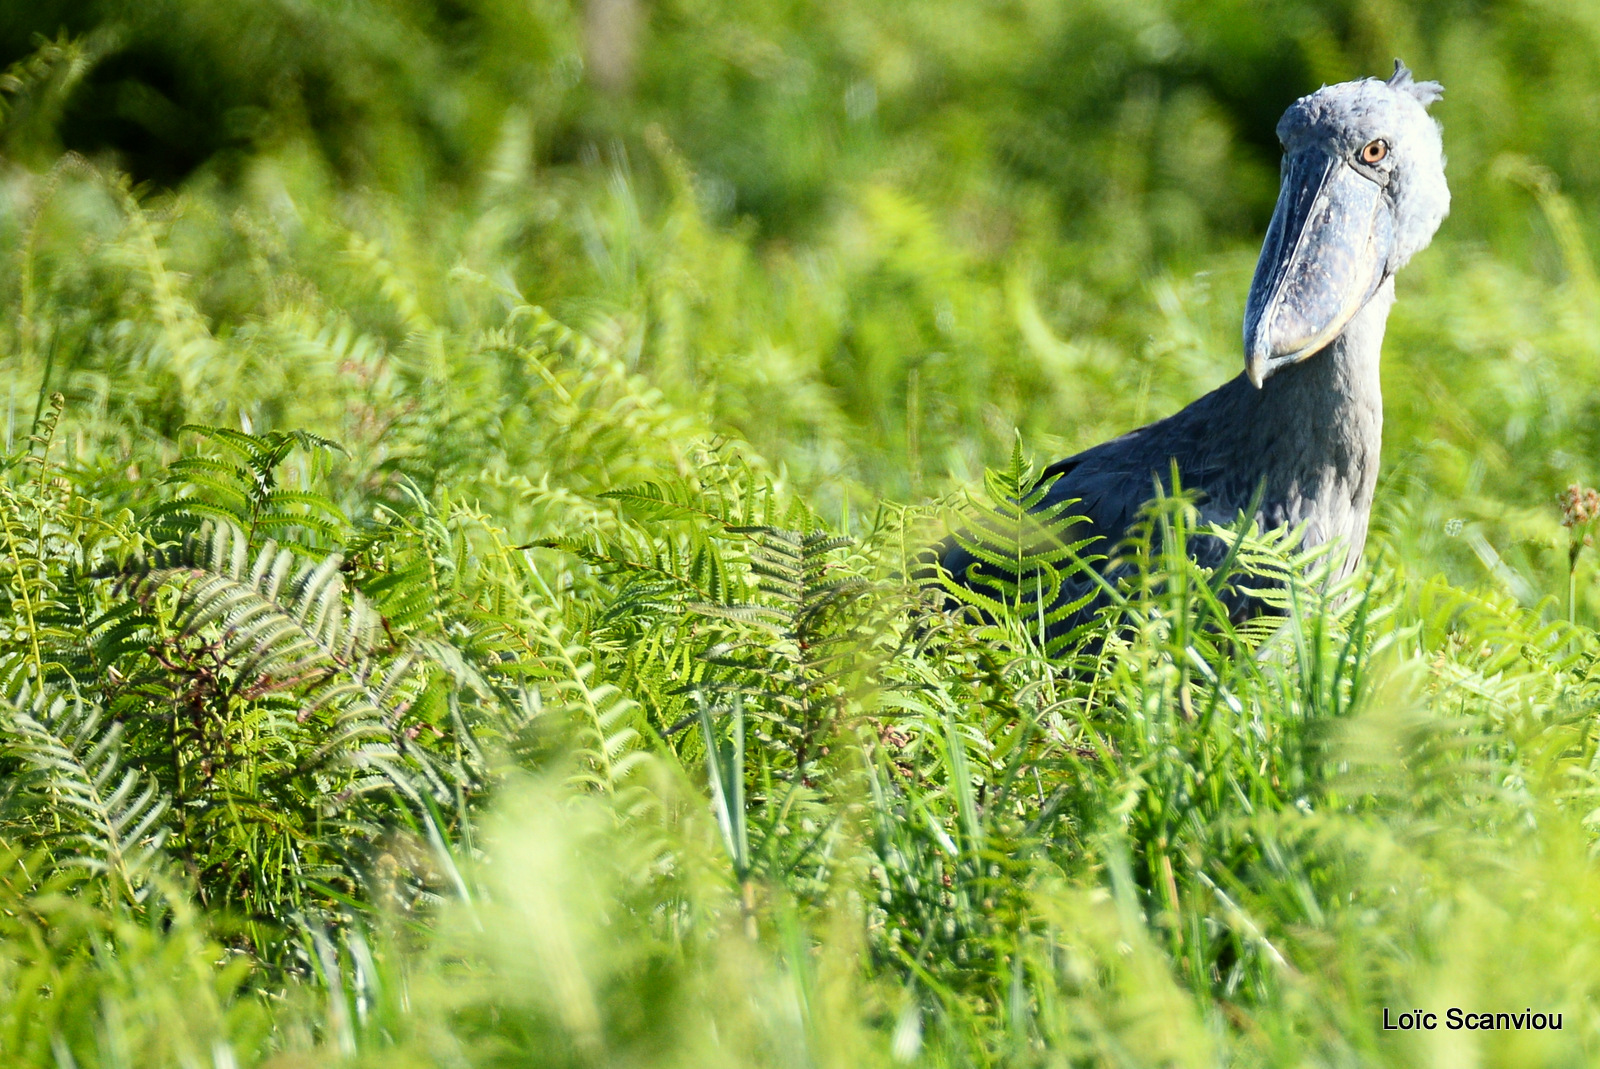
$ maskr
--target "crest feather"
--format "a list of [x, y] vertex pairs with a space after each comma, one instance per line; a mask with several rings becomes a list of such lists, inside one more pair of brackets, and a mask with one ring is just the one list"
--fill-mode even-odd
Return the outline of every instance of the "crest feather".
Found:
[[1444, 92], [1442, 84], [1436, 81], [1418, 82], [1414, 80], [1412, 72], [1400, 59], [1396, 58], [1394, 72], [1386, 83], [1391, 89], [1407, 92], [1422, 105], [1426, 107], [1441, 98]]

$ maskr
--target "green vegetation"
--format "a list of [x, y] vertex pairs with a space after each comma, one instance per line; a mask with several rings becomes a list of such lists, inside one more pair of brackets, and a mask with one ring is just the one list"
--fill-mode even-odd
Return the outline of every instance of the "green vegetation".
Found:
[[[1592, 1064], [1600, 1050], [1600, 599], [1593, 542], [1600, 475], [1600, 289], [1591, 248], [1600, 193], [1600, 3], [1444, 0], [1064, 0], [1021, 4], [427, 1], [41, 0], [0, 10], [0, 401], [0, 1061], [7, 1066], [636, 1066]], [[1255, 249], [1275, 192], [1272, 126], [1288, 101], [1322, 82], [1387, 71], [1395, 54], [1449, 90], [1441, 105], [1456, 210], [1432, 248], [1404, 273], [1385, 355], [1387, 460], [1366, 568], [1338, 589], [1269, 535], [1238, 529], [1228, 571], [1208, 575], [1178, 551], [1195, 518], [1185, 499], [1153, 502], [1115, 605], [1091, 632], [1046, 647], [1039, 602], [1071, 560], [1033, 555], [1018, 508], [1040, 464], [1175, 409], [1239, 370], [1238, 324]], [[910, 555], [976, 512], [1017, 571], [983, 623], [938, 610], [906, 579]], [[1383, 1011], [1560, 1012], [1562, 1031], [1383, 1031]], [[1217, 593], [1265, 575], [1286, 615], [1232, 626]]]

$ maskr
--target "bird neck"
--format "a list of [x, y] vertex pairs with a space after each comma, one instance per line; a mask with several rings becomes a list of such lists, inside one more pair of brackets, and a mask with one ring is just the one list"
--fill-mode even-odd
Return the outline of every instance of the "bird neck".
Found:
[[1382, 404], [1379, 367], [1381, 345], [1394, 294], [1392, 278], [1386, 281], [1333, 342], [1307, 359], [1278, 371], [1256, 390], [1243, 375], [1234, 381], [1236, 391], [1248, 398], [1235, 454], [1254, 469], [1245, 478], [1263, 493], [1256, 519], [1265, 527], [1304, 527], [1303, 545], [1309, 546], [1340, 538], [1352, 548], [1337, 571], [1346, 575], [1360, 556], [1376, 486], [1382, 438]]
[[1262, 429], [1276, 438], [1287, 432], [1294, 437], [1313, 436], [1337, 448], [1341, 443], [1354, 450], [1376, 452], [1380, 440], [1372, 431], [1381, 429], [1382, 405], [1380, 374], [1380, 354], [1387, 321], [1394, 302], [1394, 283], [1391, 275], [1351, 319], [1342, 333], [1320, 352], [1273, 375], [1256, 394]]

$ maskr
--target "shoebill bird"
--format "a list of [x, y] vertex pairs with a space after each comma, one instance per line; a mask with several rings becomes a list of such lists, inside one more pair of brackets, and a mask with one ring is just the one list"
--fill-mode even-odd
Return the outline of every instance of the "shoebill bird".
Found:
[[[1056, 480], [1035, 512], [1072, 500], [1058, 515], [1085, 517], [1064, 537], [1097, 539], [1083, 552], [1110, 554], [1160, 484], [1169, 492], [1174, 464], [1183, 488], [1198, 491], [1202, 520], [1230, 525], [1249, 510], [1262, 529], [1304, 528], [1299, 545], [1307, 548], [1336, 540], [1344, 544], [1336, 578], [1354, 570], [1364, 545], [1379, 464], [1382, 417], [1379, 365], [1386, 320], [1395, 299], [1394, 276], [1432, 237], [1450, 207], [1439, 127], [1425, 109], [1444, 92], [1437, 82], [1418, 82], [1397, 59], [1393, 76], [1337, 84], [1298, 99], [1276, 127], [1284, 149], [1280, 191], [1248, 295], [1243, 325], [1244, 373], [1173, 415], [1053, 464], [1042, 475]], [[992, 594], [989, 566], [950, 538], [930, 551], [957, 582]], [[1201, 538], [1189, 547], [1204, 565], [1219, 564], [1227, 549], [1218, 538]], [[1092, 615], [1102, 604], [1096, 600], [1049, 630], [1061, 635]], [[1079, 576], [1062, 593], [1063, 600], [1087, 593], [1092, 579]]]

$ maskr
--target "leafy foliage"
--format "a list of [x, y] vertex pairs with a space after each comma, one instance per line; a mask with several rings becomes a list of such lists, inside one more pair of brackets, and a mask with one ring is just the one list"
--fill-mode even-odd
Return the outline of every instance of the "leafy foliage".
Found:
[[57, 696], [32, 698], [25, 691], [7, 719], [15, 791], [43, 795], [32, 802], [40, 809], [53, 809], [66, 836], [60, 848], [71, 862], [107, 874], [111, 892], [138, 897], [150, 875], [151, 865], [165, 835], [163, 820], [170, 802], [135, 770], [124, 768], [120, 759], [121, 724], [106, 721], [101, 710]]
[[[6, 1066], [1408, 1064], [1432, 1052], [1381, 1030], [1385, 1006], [1560, 1011], [1563, 1031], [1452, 1034], [1451, 1057], [1515, 1066], [1593, 1060], [1599, 674], [1592, 508], [1596, 378], [1591, 129], [1593, 5], [1294, 4], [1277, 11], [1160, 2], [950, 6], [935, 18], [858, 0], [823, 6], [658, 3], [271, 5], [35, 5], [0, 20], [0, 306], [5, 432], [0, 467], [0, 1053]], [[1237, 306], [1272, 189], [1270, 124], [1295, 90], [1387, 66], [1394, 51], [1451, 87], [1442, 107], [1457, 207], [1445, 236], [1405, 274], [1385, 359], [1389, 448], [1367, 565], [1343, 583], [1283, 533], [1202, 525], [1179, 472], [1119, 547], [1089, 545], [1067, 502], [1043, 512], [1033, 456], [1055, 457], [1169, 411], [1237, 369]], [[949, 529], [993, 579], [978, 590], [916, 579], [921, 552]], [[1095, 596], [1104, 608], [1071, 631], [1058, 626]]]
[[993, 506], [975, 505], [971, 528], [956, 526], [951, 537], [975, 559], [972, 576], [935, 576], [937, 584], [958, 603], [976, 610], [982, 620], [1015, 622], [1038, 648], [1056, 654], [1081, 638], [1088, 628], [1065, 629], [1060, 626], [1103, 594], [1116, 595], [1095, 566], [1106, 554], [1088, 552], [1097, 539], [1078, 536], [1074, 528], [1085, 520], [1073, 512], [1073, 499], [1044, 504], [1054, 479], [1036, 479], [1018, 438], [1008, 470], [987, 472], [986, 487]]

